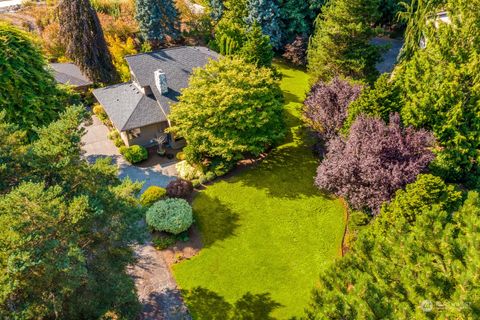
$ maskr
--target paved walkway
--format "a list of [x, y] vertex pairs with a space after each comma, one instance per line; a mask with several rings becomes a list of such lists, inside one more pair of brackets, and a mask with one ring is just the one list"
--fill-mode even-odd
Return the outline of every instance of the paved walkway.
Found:
[[[134, 278], [140, 301], [143, 305], [141, 320], [178, 320], [191, 319], [185, 306], [162, 253], [154, 248], [150, 241], [145, 244], [136, 246], [135, 251], [138, 260], [136, 265], [129, 267], [129, 274]], [[119, 167], [119, 178], [129, 177], [132, 181], [139, 181], [144, 182], [143, 190], [152, 185], [165, 187], [171, 179], [175, 179], [175, 164], [164, 166], [157, 165], [149, 168], [142, 168], [130, 165], [121, 156], [112, 141], [107, 138], [109, 130], [97, 117], [93, 116], [92, 123], [85, 126], [86, 133], [82, 139], [83, 144], [84, 156], [90, 163], [99, 158], [110, 156]]]
[[381, 46], [388, 45], [390, 46], [389, 50], [383, 54], [383, 61], [376, 65], [377, 70], [381, 73], [392, 72], [397, 62], [398, 57], [403, 46], [403, 40], [399, 39], [392, 39], [384, 37], [377, 37], [372, 40], [372, 44]]

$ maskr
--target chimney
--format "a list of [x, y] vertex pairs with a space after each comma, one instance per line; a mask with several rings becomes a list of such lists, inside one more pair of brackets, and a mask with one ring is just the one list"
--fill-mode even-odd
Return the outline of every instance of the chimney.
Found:
[[157, 69], [154, 73], [155, 82], [156, 86], [162, 95], [163, 95], [169, 92], [166, 74], [160, 69], [158, 71]]

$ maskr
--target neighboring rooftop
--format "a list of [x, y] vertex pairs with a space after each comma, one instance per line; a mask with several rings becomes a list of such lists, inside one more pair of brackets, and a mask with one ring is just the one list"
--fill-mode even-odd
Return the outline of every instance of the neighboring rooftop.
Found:
[[[187, 87], [189, 78], [194, 68], [205, 66], [210, 59], [218, 59], [218, 54], [203, 47], [177, 47], [160, 50], [156, 52], [139, 54], [125, 57], [133, 74], [132, 81], [137, 83], [139, 87], [150, 87], [154, 96], [144, 95], [134, 83], [125, 83], [94, 90], [94, 94], [98, 101], [102, 104], [110, 118], [119, 130], [124, 131], [160, 122], [166, 121], [170, 111], [170, 105], [177, 102], [181, 90]], [[168, 92], [162, 95], [155, 84], [154, 72], [160, 69], [167, 75]]]
[[81, 87], [88, 86], [94, 83], [86, 77], [81, 71], [79, 67], [72, 63], [52, 63], [50, 65], [53, 70], [55, 80], [59, 83], [64, 84], [68, 84], [77, 87]]

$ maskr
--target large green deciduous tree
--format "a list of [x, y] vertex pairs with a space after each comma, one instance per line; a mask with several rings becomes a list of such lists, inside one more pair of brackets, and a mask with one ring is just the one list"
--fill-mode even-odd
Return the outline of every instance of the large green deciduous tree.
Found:
[[[480, 267], [480, 253], [478, 246], [480, 239], [480, 198], [478, 192], [470, 192], [465, 202], [458, 208], [460, 200], [459, 193], [431, 176], [420, 176], [418, 181], [397, 195], [391, 204], [384, 207], [382, 214], [367, 228], [361, 231], [359, 237], [350, 252], [342, 259], [321, 273], [319, 285], [315, 290], [311, 304], [307, 311], [307, 319], [475, 319], [480, 317], [480, 284], [478, 280], [478, 271]], [[426, 186], [431, 193], [425, 192]]]
[[279, 141], [284, 136], [283, 109], [283, 98], [278, 82], [269, 68], [258, 68], [237, 57], [212, 61], [203, 69], [196, 69], [191, 77], [189, 87], [183, 91], [180, 97], [180, 102], [172, 107], [170, 118], [173, 125], [170, 130], [177, 135], [184, 137], [188, 143], [185, 152], [190, 162], [199, 162], [207, 158], [218, 158], [228, 161], [235, 161], [243, 158], [245, 154], [251, 154], [258, 155]]
[[58, 7], [59, 13], [60, 33], [66, 46], [66, 55], [75, 62], [87, 77], [96, 82], [109, 83], [115, 82], [120, 78], [113, 64], [112, 60], [98, 17], [89, 0], [60, 0]]
[[136, 18], [139, 24], [141, 33], [146, 40], [160, 42], [164, 41], [168, 38], [175, 39], [180, 35], [180, 24], [178, 11], [173, 0], [136, 0]]
[[381, 49], [369, 43], [377, 31], [371, 25], [379, 18], [379, 0], [332, 0], [325, 5], [322, 12], [317, 19], [314, 35], [311, 39], [308, 52], [308, 69], [314, 82], [318, 80], [328, 81], [337, 76], [351, 77], [356, 80], [366, 80], [372, 83], [379, 74], [375, 67], [380, 58]]
[[58, 88], [52, 75], [47, 69], [46, 62], [39, 47], [28, 34], [6, 23], [0, 23], [0, 112], [4, 111], [3, 120], [15, 124], [21, 129], [27, 130], [30, 136], [34, 135], [33, 128], [43, 126], [58, 118], [59, 114], [64, 110], [66, 102], [66, 94]]
[[61, 119], [38, 131], [38, 140], [28, 145], [14, 126], [2, 123], [0, 127], [0, 172], [2, 179], [0, 186], [0, 318], [31, 319], [97, 319], [108, 316], [124, 319], [135, 319], [139, 308], [133, 281], [126, 272], [126, 266], [134, 261], [131, 244], [142, 238], [142, 232], [137, 223], [143, 217], [135, 196], [141, 187], [129, 181], [119, 182], [115, 168], [107, 158], [90, 165], [80, 157], [80, 139], [83, 133], [79, 126], [83, 120], [83, 107], [67, 108]]

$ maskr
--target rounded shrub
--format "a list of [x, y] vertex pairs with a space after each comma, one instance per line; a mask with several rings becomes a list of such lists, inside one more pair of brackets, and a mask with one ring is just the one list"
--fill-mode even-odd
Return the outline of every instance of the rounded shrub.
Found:
[[117, 130], [113, 130], [108, 133], [108, 138], [113, 141], [121, 138], [120, 135], [120, 134]]
[[184, 161], [186, 158], [185, 153], [183, 152], [178, 152], [176, 156], [177, 160]]
[[164, 188], [156, 186], [150, 186], [150, 187], [146, 189], [144, 193], [140, 196], [140, 201], [141, 205], [147, 207], [162, 199], [166, 196], [166, 191]]
[[121, 146], [125, 146], [125, 145], [124, 141], [120, 138], [118, 138], [114, 140], [114, 145], [118, 148], [123, 147]]
[[99, 104], [95, 104], [92, 109], [93, 113], [103, 122], [106, 123], [104, 122], [108, 121], [108, 116], [103, 107]]
[[210, 182], [211, 181], [212, 181], [216, 178], [216, 174], [214, 172], [210, 171], [211, 172], [207, 172], [205, 176], [206, 180]]
[[183, 199], [172, 198], [156, 202], [149, 208], [146, 214], [146, 219], [147, 225], [157, 231], [164, 231], [177, 235], [187, 230], [193, 224], [193, 215], [192, 208], [187, 201]]
[[124, 156], [127, 161], [133, 164], [136, 163], [143, 161], [147, 159], [148, 159], [148, 153], [147, 149], [141, 146], [137, 145], [133, 145], [129, 147], [120, 147], [119, 152]]
[[187, 198], [193, 191], [193, 187], [192, 182], [182, 179], [177, 179], [172, 181], [167, 185], [167, 186], [166, 190], [169, 197], [178, 198]]

